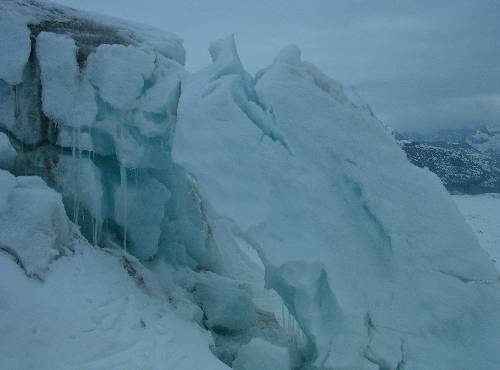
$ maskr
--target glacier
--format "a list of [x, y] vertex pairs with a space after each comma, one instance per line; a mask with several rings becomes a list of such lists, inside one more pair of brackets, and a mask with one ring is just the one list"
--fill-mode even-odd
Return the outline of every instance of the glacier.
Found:
[[369, 106], [352, 101], [341, 85], [301, 58], [300, 48], [290, 45], [280, 51], [272, 64], [252, 77], [242, 65], [233, 36], [213, 42], [209, 49], [212, 64], [194, 74], [185, 70], [185, 54], [180, 37], [144, 26], [35, 0], [6, 0], [0, 4], [0, 271], [0, 368], [39, 369], [218, 369], [419, 370], [494, 369], [500, 365], [500, 294], [498, 273], [438, 178], [427, 170], [411, 165], [387, 128], [373, 114]]
[[[241, 65], [231, 38], [212, 45], [213, 65], [186, 80], [179, 104], [177, 128], [174, 136], [173, 158], [196, 177], [201, 191], [210, 207], [235, 235], [245, 238], [258, 251], [266, 267], [266, 285], [279, 293], [307, 336], [312, 361], [318, 368], [361, 369], [375, 365], [381, 368], [422, 368], [457, 369], [487, 368], [499, 360], [479, 355], [489, 347], [491, 352], [498, 341], [497, 315], [493, 309], [498, 303], [497, 275], [483, 251], [476, 247], [476, 240], [450, 198], [434, 175], [410, 165], [387, 131], [365, 110], [352, 105], [335, 82], [301, 59], [299, 50], [292, 46], [285, 48], [270, 67], [257, 75], [255, 84], [251, 84]], [[489, 317], [490, 324], [480, 328], [463, 317]], [[449, 306], [454, 297], [460, 296], [461, 307]], [[476, 303], [491, 300], [490, 308], [478, 307]], [[253, 107], [258, 113], [248, 114], [248, 106]], [[470, 343], [479, 350], [474, 356]], [[447, 322], [446, 329], [436, 322]]]

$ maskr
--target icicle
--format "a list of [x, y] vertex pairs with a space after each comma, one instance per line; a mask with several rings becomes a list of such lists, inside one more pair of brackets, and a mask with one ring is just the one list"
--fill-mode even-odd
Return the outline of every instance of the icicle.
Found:
[[97, 198], [96, 196], [94, 199], [94, 210], [93, 229], [93, 246], [97, 246], [99, 239], [99, 233], [101, 226], [102, 221], [101, 220], [101, 209], [98, 196]]
[[96, 246], [98, 245], [100, 235], [100, 231], [102, 223], [100, 216], [96, 214], [93, 221], [93, 245]]
[[291, 321], [291, 316], [289, 312], [288, 313], [288, 318], [287, 327], [289, 335], [290, 335]]
[[[28, 163], [29, 161], [25, 159], [23, 161], [23, 170], [24, 176], [27, 176], [29, 174], [27, 173]], [[27, 158], [24, 155], [26, 152], [25, 145], [23, 141], [21, 141], [21, 152], [23, 155], [23, 158]]]
[[97, 246], [99, 238], [99, 230], [101, 226], [101, 219], [99, 203], [97, 197], [94, 201], [94, 218], [92, 223], [93, 227], [93, 246]]
[[93, 222], [93, 245], [96, 246], [97, 244], [97, 216], [95, 216]]
[[282, 303], [282, 327], [285, 328], [285, 319], [284, 308], [284, 304]]
[[[100, 201], [102, 200], [102, 199], [96, 196], [94, 199], [94, 215], [93, 236], [93, 242], [96, 247], [99, 242], [101, 229], [102, 229], [102, 206]], [[94, 151], [92, 148], [91, 154], [92, 152], [92, 156], [94, 156]]]
[[128, 217], [127, 194], [128, 193], [127, 186], [127, 168], [122, 165], [120, 165], [120, 172], [121, 188], [123, 200], [123, 209], [122, 207], [123, 215], [123, 227], [124, 231], [123, 238], [123, 244], [125, 252], [127, 252], [127, 221]]
[[73, 161], [76, 157], [76, 129], [74, 126], [72, 129], [72, 155]]
[[79, 192], [80, 182], [80, 168], [81, 152], [79, 148], [80, 138], [80, 129], [77, 127], [73, 127], [72, 132], [72, 157], [75, 170], [73, 197], [74, 218], [73, 221], [77, 225], [79, 220], [79, 215], [80, 201], [78, 196]]
[[18, 100], [18, 96], [17, 85], [15, 85], [13, 86], [14, 96], [14, 116], [16, 123], [20, 115], [20, 112]]

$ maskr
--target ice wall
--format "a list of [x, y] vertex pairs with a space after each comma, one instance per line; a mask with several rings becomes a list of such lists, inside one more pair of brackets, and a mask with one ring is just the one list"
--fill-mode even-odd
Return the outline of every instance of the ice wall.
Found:
[[[8, 1], [1, 4], [0, 81], [0, 129], [9, 135], [20, 153], [13, 171], [18, 174], [38, 174], [64, 195], [65, 204], [74, 222], [80, 225], [85, 236], [95, 244], [120, 245], [143, 260], [157, 255], [161, 239], [168, 244], [176, 243], [195, 264], [205, 263], [205, 241], [192, 240], [191, 232], [178, 231], [176, 239], [168, 235], [166, 203], [180, 202], [184, 191], [176, 189], [189, 186], [182, 170], [172, 165], [169, 159], [170, 137], [175, 124], [177, 103], [180, 92], [180, 81], [183, 75], [184, 51], [181, 40], [173, 35], [150, 30], [143, 26], [126, 24], [120, 21], [42, 3]], [[173, 222], [183, 222], [183, 215], [171, 215]], [[194, 202], [187, 193], [186, 206]], [[195, 224], [194, 216], [189, 221]]]
[[338, 84], [301, 59], [299, 50], [292, 46], [285, 48], [271, 66], [258, 74], [255, 83], [242, 68], [232, 38], [215, 42], [210, 49], [214, 64], [185, 80], [178, 110], [178, 119], [173, 146], [173, 159], [195, 177], [200, 193], [216, 219], [229, 225], [233, 237], [243, 238], [258, 251], [265, 264], [267, 285], [278, 292], [308, 338], [309, 366], [320, 369], [485, 369], [500, 361], [497, 349], [500, 326], [498, 279], [493, 267], [438, 179], [429, 172], [410, 165], [386, 129], [365, 109], [349, 102]]
[[[7, 258], [15, 261], [30, 280], [34, 278], [57, 287], [65, 284], [54, 280], [62, 256], [70, 256], [71, 264], [102, 266], [94, 260], [110, 253], [118, 257], [109, 263], [110, 274], [102, 283], [102, 290], [111, 289], [114, 284], [127, 285], [130, 279], [136, 280], [146, 295], [138, 295], [147, 302], [180, 312], [189, 323], [179, 324], [173, 316], [144, 330], [148, 323], [140, 318], [141, 310], [133, 308], [134, 314], [110, 302], [106, 315], [117, 316], [112, 329], [122, 333], [124, 344], [112, 349], [113, 335], [94, 341], [104, 347], [95, 368], [120, 368], [128, 361], [150, 368], [171, 368], [176, 361], [185, 368], [224, 368], [234, 360], [240, 346], [256, 336], [280, 345], [280, 351], [287, 355], [286, 343], [299, 333], [290, 316], [287, 333], [278, 323], [274, 314], [283, 308], [277, 295], [264, 290], [264, 269], [259, 259], [249, 251], [249, 246], [233, 239], [224, 224], [215, 220], [200, 195], [196, 181], [170, 159], [172, 134], [175, 128], [182, 79], [186, 76], [182, 43], [176, 36], [92, 14], [88, 14], [45, 2], [8, 0], [0, 3], [0, 59], [0, 167], [8, 169], [19, 177], [5, 173], [5, 210], [0, 211], [0, 263]], [[41, 340], [48, 340], [50, 349], [65, 334], [56, 317], [66, 317], [71, 305], [59, 305], [58, 315], [50, 315], [45, 305], [35, 312], [39, 317], [23, 318], [28, 322], [44, 321], [48, 327]], [[42, 368], [47, 366], [47, 359], [37, 344], [29, 340], [21, 327], [11, 327], [0, 318], [0, 328], [7, 326], [11, 335], [24, 342]], [[94, 347], [77, 340], [85, 349], [80, 356], [63, 357], [53, 366], [66, 369], [95, 355]], [[95, 284], [96, 278], [77, 274], [74, 291], [64, 293], [69, 301], [76, 294], [94, 295], [87, 283]], [[189, 332], [178, 340], [187, 348], [166, 350], [163, 340], [184, 327]], [[29, 360], [10, 356], [0, 360], [0, 366], [31, 368]], [[20, 294], [38, 294], [49, 306], [58, 300], [42, 287], [27, 289]], [[187, 358], [183, 353], [189, 350], [188, 341], [204, 344], [205, 360], [197, 355]], [[138, 270], [144, 268], [135, 257], [156, 273], [148, 283]], [[183, 307], [171, 296], [172, 289], [185, 295], [189, 308]], [[144, 350], [152, 341], [157, 352], [152, 360], [143, 360]], [[81, 239], [80, 231], [90, 243], [106, 252], [89, 252], [89, 245]], [[139, 327], [137, 350], [130, 350], [136, 341], [128, 338]], [[4, 291], [7, 301], [16, 295], [14, 287]], [[38, 176], [26, 183], [24, 175], [39, 175], [53, 190], [49, 189]], [[213, 339], [197, 341], [196, 329], [204, 336], [213, 335]], [[22, 301], [10, 306], [25, 312]], [[163, 317], [165, 309], [155, 310], [150, 314]], [[94, 320], [78, 310], [80, 320]], [[74, 253], [76, 244], [83, 244], [82, 253]], [[106, 323], [95, 325], [106, 334]], [[5, 318], [12, 312], [3, 310], [1, 301], [0, 310]], [[150, 286], [155, 283], [163, 286], [154, 292]], [[45, 203], [36, 201], [37, 197], [46, 198]], [[160, 340], [156, 334], [156, 326], [160, 327]], [[3, 349], [12, 353], [10, 344]], [[110, 271], [123, 269], [122, 274]], [[76, 351], [69, 344], [67, 351]]]

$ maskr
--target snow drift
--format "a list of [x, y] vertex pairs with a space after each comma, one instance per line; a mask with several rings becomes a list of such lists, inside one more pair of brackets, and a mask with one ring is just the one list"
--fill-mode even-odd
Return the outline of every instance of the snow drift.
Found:
[[[0, 165], [14, 173], [0, 172], [0, 239], [3, 282], [0, 304], [0, 330], [16, 340], [1, 342], [0, 367], [63, 369], [77, 368], [94, 369], [219, 369], [228, 368], [262, 370], [266, 367], [317, 369], [488, 369], [500, 364], [499, 344], [500, 322], [500, 293], [496, 271], [436, 176], [411, 165], [392, 137], [367, 107], [351, 103], [339, 84], [302, 59], [298, 47], [285, 47], [270, 66], [253, 77], [244, 70], [232, 37], [214, 42], [209, 49], [214, 63], [196, 74], [185, 72], [183, 42], [174, 35], [54, 5], [25, 0], [9, 0], [0, 4], [0, 131]], [[47, 350], [32, 335], [51, 339]], [[64, 348], [66, 356], [52, 356], [56, 348]], [[31, 360], [18, 351], [19, 346], [32, 353]], [[36, 308], [37, 298], [48, 303]]]

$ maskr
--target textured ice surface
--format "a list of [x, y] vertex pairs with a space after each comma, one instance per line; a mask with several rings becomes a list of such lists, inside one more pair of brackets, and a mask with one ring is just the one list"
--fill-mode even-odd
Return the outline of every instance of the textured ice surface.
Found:
[[0, 131], [0, 168], [8, 170], [12, 168], [14, 165], [17, 153], [10, 142], [9, 137]]
[[238, 370], [265, 370], [269, 369], [276, 370], [286, 370], [290, 369], [290, 365], [289, 356], [287, 348], [279, 347], [259, 338], [254, 338], [247, 344], [241, 347], [235, 360], [232, 365], [233, 369]]
[[128, 186], [126, 191], [121, 187], [117, 188], [115, 192], [115, 204], [121, 206], [115, 206], [115, 211], [114, 218], [123, 228], [127, 219], [127, 226], [129, 235], [134, 247], [128, 250], [140, 258], [147, 258], [153, 256], [157, 252], [161, 230], [161, 223], [164, 218], [164, 213], [165, 205], [170, 196], [169, 192], [163, 185], [153, 178], [145, 178], [141, 183], [136, 185], [132, 183]]
[[195, 294], [199, 301], [207, 318], [207, 325], [219, 331], [239, 331], [247, 329], [255, 325], [256, 321], [256, 315], [255, 308], [252, 301], [251, 288], [241, 283], [238, 284], [228, 279], [217, 278], [213, 278], [198, 282], [195, 286]]
[[[348, 102], [338, 85], [311, 65], [301, 61], [296, 48], [286, 48], [271, 67], [259, 73], [256, 87], [239, 66], [239, 60], [230, 39], [215, 44], [217, 49], [212, 66], [186, 79], [179, 104], [177, 126], [174, 139], [173, 158], [196, 178], [200, 193], [215, 216], [230, 224], [233, 235], [244, 238], [257, 249], [265, 264], [267, 284], [279, 293], [307, 336], [313, 365], [322, 368], [395, 368], [400, 367], [454, 369], [459, 367], [482, 369], [500, 361], [496, 349], [500, 320], [496, 307], [500, 299], [495, 270], [437, 178], [429, 172], [411, 166], [385, 128], [366, 111]], [[255, 104], [258, 115], [247, 112], [250, 104]]]

